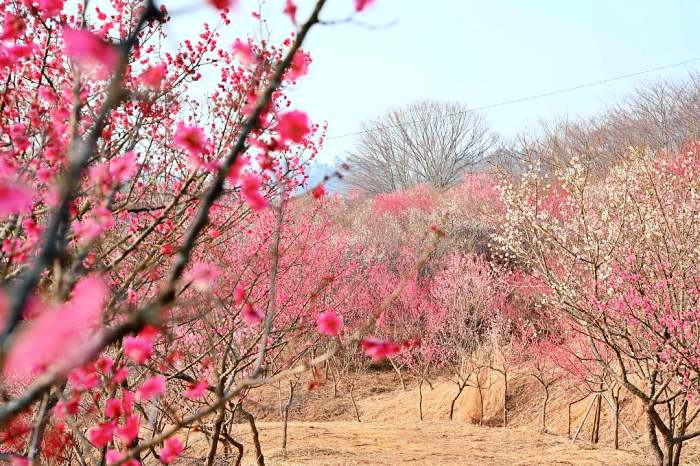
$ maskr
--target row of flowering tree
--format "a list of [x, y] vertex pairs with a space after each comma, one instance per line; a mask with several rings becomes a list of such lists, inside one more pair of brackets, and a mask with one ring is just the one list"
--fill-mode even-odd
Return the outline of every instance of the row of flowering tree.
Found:
[[[220, 10], [219, 23], [174, 48], [166, 27], [172, 14], [152, 1], [114, 0], [108, 3], [64, 5], [63, 0], [3, 1], [0, 120], [2, 140], [0, 186], [2, 302], [0, 428], [2, 459], [18, 464], [76, 462], [82, 464], [137, 465], [151, 456], [168, 465], [184, 452], [183, 431], [193, 428], [204, 432], [209, 442], [206, 463], [212, 465], [221, 445], [240, 447], [229, 430], [233, 415], [250, 416], [244, 407], [257, 387], [308, 371], [347, 347], [378, 359], [398, 351], [393, 343], [371, 338], [375, 324], [424, 265], [441, 236], [438, 229], [430, 231], [417, 255], [414, 250], [404, 272], [377, 305], [362, 315], [345, 312], [352, 290], [358, 286], [360, 250], [329, 220], [322, 185], [301, 196], [306, 162], [313, 158], [323, 138], [324, 128], [311, 123], [302, 111], [291, 109], [286, 90], [306, 74], [311, 57], [300, 48], [327, 1], [315, 1], [305, 22], [297, 23], [297, 5], [289, 0], [278, 6], [298, 28], [279, 47], [266, 39], [225, 39], [231, 28], [233, 1], [210, 1], [208, 6]], [[219, 78], [204, 102], [194, 98], [193, 85], [214, 69]], [[372, 2], [355, 0], [353, 16]]]
[[[278, 3], [297, 30], [278, 46], [268, 39], [230, 38], [236, 1], [210, 1], [198, 6], [219, 9], [218, 23], [174, 47], [166, 29], [172, 13], [150, 0], [68, 5], [61, 0], [4, 0], [0, 57], [0, 215], [2, 293], [0, 297], [0, 456], [16, 464], [77, 462], [83, 464], [136, 465], [154, 458], [168, 465], [185, 452], [189, 430], [203, 432], [208, 443], [204, 461], [211, 466], [222, 449], [243, 447], [233, 436], [233, 423], [244, 418], [258, 439], [250, 406], [259, 401], [256, 388], [306, 373], [310, 389], [324, 382], [319, 365], [350, 378], [371, 360], [389, 359], [399, 373], [405, 368], [416, 377], [420, 391], [438, 373], [450, 376], [456, 386], [451, 412], [466, 386], [480, 391], [493, 382], [489, 370], [503, 375], [503, 423], [507, 422], [510, 371], [525, 368], [543, 388], [542, 425], [544, 430], [551, 385], [565, 372], [597, 394], [606, 386], [622, 387], [645, 406], [649, 441], [658, 464], [679, 464], [683, 442], [700, 435], [691, 428], [698, 415], [699, 314], [698, 187], [700, 145], [690, 144], [678, 154], [629, 154], [603, 177], [575, 161], [554, 175], [533, 165], [517, 179], [496, 180], [488, 174], [470, 175], [446, 194], [422, 186], [369, 199], [327, 197], [323, 185], [307, 187], [305, 170], [323, 143], [326, 129], [292, 106], [287, 90], [306, 75], [312, 58], [300, 47], [312, 27], [318, 24], [326, 0], [316, 0], [302, 24], [293, 0]], [[193, 97], [204, 74], [216, 73], [215, 85], [204, 100]], [[356, 0], [348, 6], [355, 15], [372, 1]], [[258, 464], [265, 462], [259, 442], [255, 440]]]
[[[455, 381], [455, 402], [466, 386], [479, 390], [491, 381], [479, 375], [485, 367], [504, 375], [504, 424], [507, 420], [507, 372], [516, 370], [531, 376], [543, 387], [542, 426], [545, 430], [552, 385], [567, 377], [572, 384], [572, 399], [593, 395], [597, 403], [592, 440], [596, 441], [602, 400], [611, 403], [617, 430], [620, 388], [644, 405], [647, 434], [655, 463], [679, 465], [683, 443], [700, 435], [692, 426], [700, 414], [698, 402], [698, 262], [698, 143], [688, 143], [680, 153], [642, 153], [632, 150], [603, 176], [576, 160], [555, 173], [539, 169], [536, 161], [518, 177], [504, 177], [499, 185], [486, 175], [468, 176], [460, 186], [443, 195], [421, 187], [406, 192], [377, 195], [373, 200], [372, 218], [356, 206], [352, 214], [359, 224], [355, 234], [367, 248], [375, 248], [385, 266], [372, 289], [379, 289], [387, 276], [400, 277], [400, 265], [412, 240], [439, 214], [450, 213], [444, 223], [447, 236], [433, 256], [431, 263], [384, 317], [377, 329], [394, 341], [421, 335], [420, 344], [394, 358], [415, 373], [419, 388], [432, 370]], [[603, 395], [610, 390], [613, 402]]]
[[550, 291], [543, 296], [561, 321], [560, 341], [567, 346], [575, 364], [566, 364], [582, 379], [612, 380], [644, 405], [648, 439], [655, 463], [661, 465], [679, 465], [683, 443], [698, 436], [700, 431], [691, 427], [700, 413], [698, 401], [700, 366], [700, 330], [698, 319], [700, 290], [697, 282], [700, 269], [700, 229], [698, 225], [700, 185], [699, 144], [687, 144], [678, 154], [653, 154], [631, 151], [602, 177], [594, 177], [584, 164], [575, 160], [552, 176], [543, 176], [534, 162], [519, 181], [503, 183], [503, 199], [509, 209], [499, 238], [508, 256], [530, 270]]

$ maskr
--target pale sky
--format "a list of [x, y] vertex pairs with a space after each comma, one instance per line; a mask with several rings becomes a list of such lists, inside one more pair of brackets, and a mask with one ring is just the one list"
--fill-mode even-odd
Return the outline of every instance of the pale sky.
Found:
[[[310, 71], [292, 93], [296, 107], [306, 111], [316, 121], [329, 121], [329, 138], [358, 131], [361, 121], [417, 99], [458, 100], [475, 108], [700, 58], [700, 1], [694, 0], [431, 0], [377, 0], [370, 9], [357, 17], [360, 21], [377, 25], [395, 22], [393, 26], [374, 30], [351, 24], [324, 26], [312, 30], [305, 48], [314, 56]], [[544, 98], [495, 108], [484, 112], [494, 131], [509, 137], [542, 119], [593, 115], [614, 99], [644, 82], [660, 79], [678, 79], [700, 68], [699, 61], [690, 64]], [[203, 7], [175, 18], [169, 29], [179, 38], [196, 33], [200, 23], [217, 19], [212, 8]], [[285, 37], [294, 27], [282, 13], [284, 0], [267, 0], [264, 6], [273, 38]], [[354, 137], [329, 139], [321, 154], [321, 161], [331, 162], [352, 146]], [[353, 0], [329, 0], [325, 20], [344, 18], [352, 9]], [[258, 1], [241, 0], [236, 17], [240, 31], [251, 30], [251, 13]], [[199, 0], [164, 0], [171, 11]], [[299, 16], [303, 18], [314, 1], [300, 0]]]

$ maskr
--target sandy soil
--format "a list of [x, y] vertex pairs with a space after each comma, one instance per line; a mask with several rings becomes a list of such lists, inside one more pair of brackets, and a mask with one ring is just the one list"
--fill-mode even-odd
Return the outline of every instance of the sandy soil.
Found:
[[[394, 422], [340, 422], [290, 423], [288, 450], [286, 458], [280, 450], [281, 423], [260, 423], [259, 428], [267, 465], [274, 465], [412, 465], [621, 465], [645, 465], [643, 458], [637, 453], [620, 450], [616, 451], [604, 446], [594, 448], [584, 444], [573, 445], [561, 437], [537, 433], [525, 428], [511, 428], [507, 429], [480, 427], [461, 422], [435, 421], [398, 423]], [[243, 465], [255, 465], [252, 449], [247, 450]], [[225, 457], [221, 456], [219, 464], [233, 464], [233, 456]], [[250, 446], [248, 432], [242, 428], [239, 434]]]
[[[591, 422], [584, 423], [579, 440], [573, 445], [568, 439], [568, 405], [575, 396], [567, 387], [556, 387], [549, 405], [546, 434], [541, 433], [541, 390], [528, 378], [514, 379], [509, 386], [509, 428], [500, 428], [503, 399], [502, 390], [496, 382], [483, 394], [485, 427], [478, 427], [479, 398], [474, 390], [466, 390], [456, 404], [454, 420], [449, 422], [449, 405], [455, 393], [455, 387], [443, 379], [433, 381], [433, 389], [425, 388], [423, 395], [424, 422], [418, 419], [418, 391], [414, 385], [402, 391], [392, 373], [381, 372], [366, 375], [357, 386], [356, 399], [362, 422], [357, 422], [348, 394], [341, 388], [335, 397], [331, 383], [312, 391], [300, 389], [295, 397], [290, 414], [287, 455], [281, 451], [282, 428], [278, 400], [286, 398], [286, 390], [279, 393], [272, 387], [263, 388], [254, 399], [248, 399], [248, 408], [255, 413], [266, 465], [584, 465], [648, 465], [639, 407], [629, 398], [622, 403], [621, 418], [631, 433], [620, 431], [621, 450], [612, 449], [612, 427], [610, 415], [605, 409], [602, 413], [601, 440], [596, 446], [589, 443]], [[207, 452], [207, 443], [200, 433], [193, 432], [186, 440], [188, 448], [178, 464], [200, 465]], [[244, 465], [255, 465], [252, 437], [247, 424], [238, 424], [230, 434], [245, 445]], [[700, 442], [690, 442], [684, 449], [683, 465], [700, 465]], [[581, 422], [588, 402], [582, 402], [572, 408], [571, 426], [574, 430]], [[215, 463], [220, 466], [235, 464], [235, 451], [224, 452], [220, 449]]]

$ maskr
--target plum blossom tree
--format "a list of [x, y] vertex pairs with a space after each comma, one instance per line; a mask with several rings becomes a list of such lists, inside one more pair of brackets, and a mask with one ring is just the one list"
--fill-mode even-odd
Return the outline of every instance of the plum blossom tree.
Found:
[[508, 209], [507, 222], [500, 238], [507, 251], [524, 264], [552, 290], [548, 298], [555, 309], [560, 309], [571, 331], [585, 336], [588, 347], [600, 369], [643, 403], [646, 413], [649, 444], [656, 463], [668, 465], [679, 464], [683, 442], [699, 436], [700, 432], [688, 429], [700, 413], [698, 405], [697, 288], [696, 284], [698, 231], [696, 227], [698, 182], [697, 143], [688, 143], [677, 153], [660, 153], [652, 157], [631, 150], [602, 180], [593, 179], [583, 164], [572, 163], [569, 168], [551, 178], [540, 177], [536, 166], [523, 176], [519, 184], [504, 183], [503, 197]]
[[[355, 252], [339, 234], [334, 240], [320, 208], [325, 201], [321, 186], [310, 197], [293, 195], [305, 181], [305, 162], [314, 156], [326, 130], [292, 107], [286, 90], [307, 73], [311, 57], [300, 48], [310, 29], [318, 22], [325, 0], [315, 2], [306, 21], [281, 45], [240, 37], [232, 47], [221, 42], [231, 23], [232, 1], [210, 1], [220, 12], [217, 26], [203, 25], [199, 36], [166, 52], [168, 11], [151, 0], [112, 0], [109, 5], [43, 0], [36, 2], [4, 1], [0, 73], [4, 86], [0, 102], [0, 217], [2, 293], [0, 346], [2, 459], [17, 462], [78, 462], [82, 464], [137, 465], [151, 456], [169, 465], [188, 449], [179, 433], [197, 423], [211, 435], [207, 462], [211, 465], [219, 442], [238, 446], [227, 426], [233, 412], [246, 413], [243, 404], [255, 387], [308, 371], [346, 347], [355, 347], [402, 292], [408, 280], [401, 280], [365, 323], [345, 333], [339, 322], [343, 312], [338, 306], [353, 280], [328, 264], [315, 274], [307, 273], [326, 258], [340, 256], [336, 264], [352, 264]], [[189, 97], [188, 91], [213, 68], [219, 80], [204, 102]], [[423, 267], [440, 236], [433, 233], [408, 274], [413, 276]], [[287, 1], [284, 11], [296, 21], [296, 5]], [[328, 351], [311, 358], [310, 350], [322, 344]], [[357, 13], [373, 2], [355, 2]]]

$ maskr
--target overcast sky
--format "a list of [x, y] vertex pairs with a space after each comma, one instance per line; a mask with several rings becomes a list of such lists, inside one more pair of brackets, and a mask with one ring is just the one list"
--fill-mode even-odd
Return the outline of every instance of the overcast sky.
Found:
[[[320, 159], [329, 163], [353, 145], [354, 137], [333, 138], [358, 131], [360, 122], [394, 107], [419, 99], [459, 100], [473, 107], [480, 107], [681, 62], [700, 58], [700, 0], [570, 0], [376, 0], [375, 4], [357, 19], [376, 25], [395, 23], [389, 27], [374, 30], [351, 24], [319, 27], [313, 30], [306, 45], [314, 60], [309, 73], [292, 94], [296, 106], [306, 111], [317, 121], [329, 121], [329, 138]], [[486, 110], [486, 115], [494, 130], [508, 137], [541, 119], [590, 115], [604, 108], [607, 102], [646, 81], [681, 78], [691, 70], [700, 69], [700, 60], [690, 64], [548, 97]], [[198, 25], [205, 21], [215, 21], [217, 14], [210, 8], [204, 7], [176, 17], [170, 27], [175, 36], [184, 37], [196, 33]], [[285, 37], [294, 27], [282, 13], [284, 0], [268, 0], [264, 7], [273, 39]], [[237, 30], [249, 32], [253, 23], [250, 13], [257, 5], [256, 0], [242, 0], [236, 12]], [[352, 9], [353, 0], [328, 0], [326, 20], [344, 18]], [[165, 0], [170, 10], [192, 4], [193, 0]], [[313, 0], [299, 0], [299, 14], [303, 19]]]

